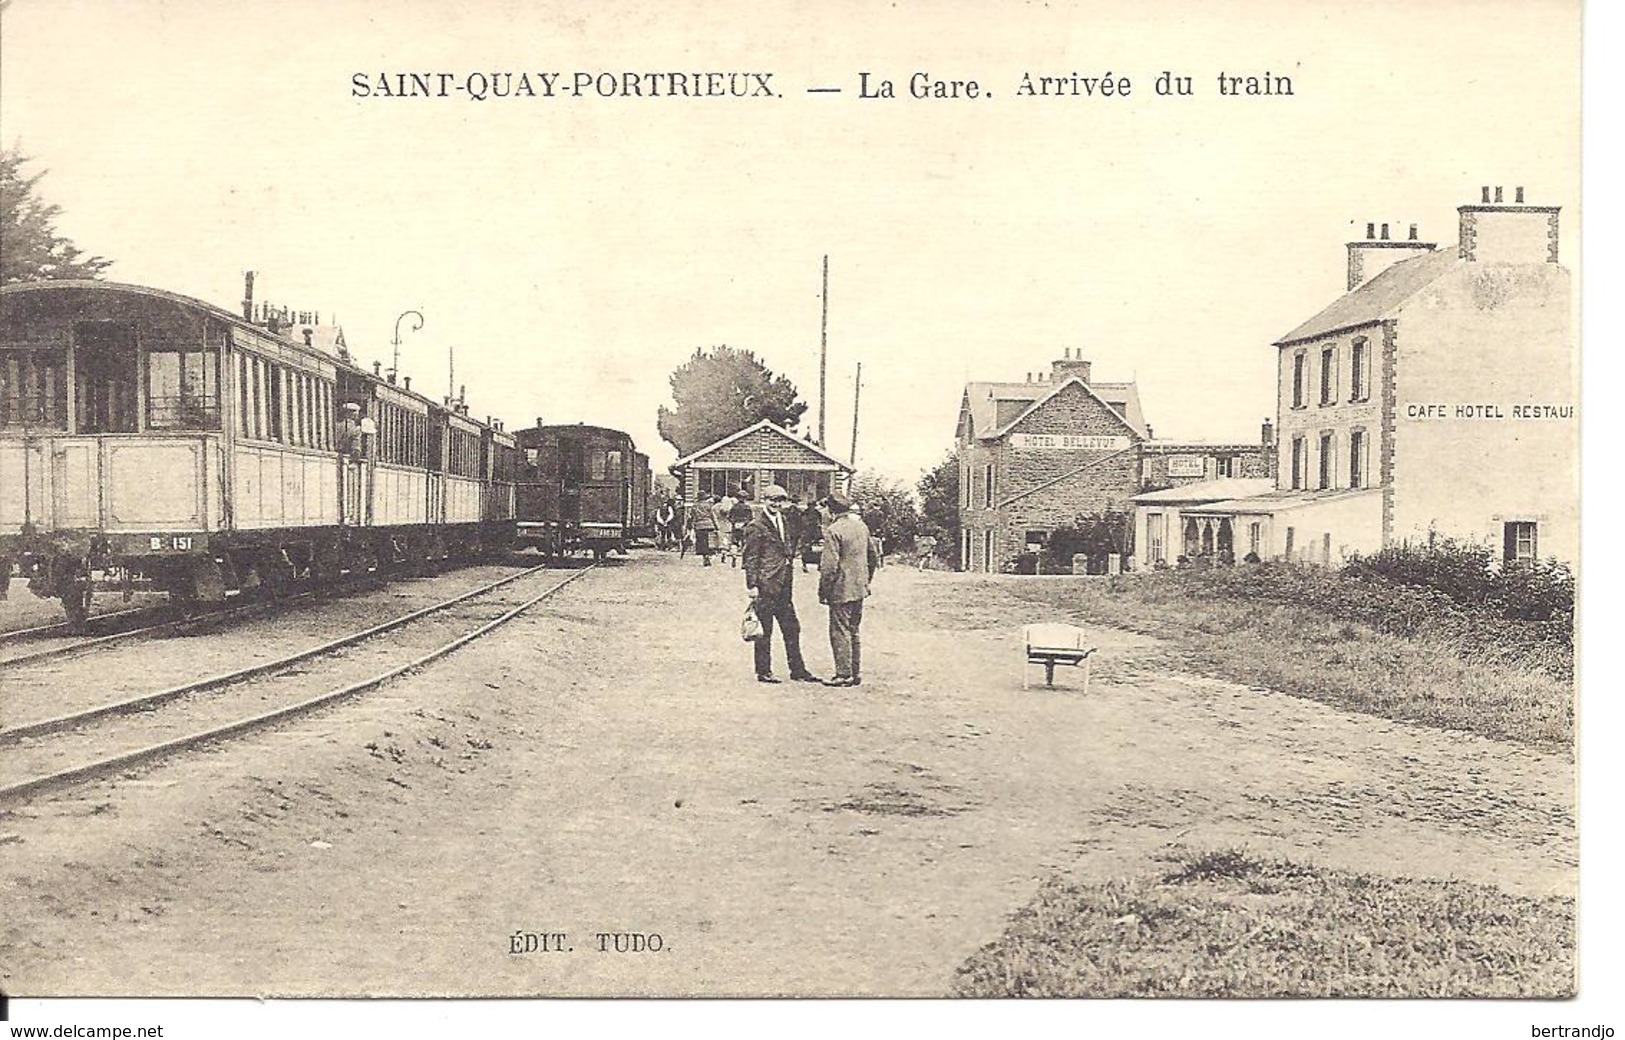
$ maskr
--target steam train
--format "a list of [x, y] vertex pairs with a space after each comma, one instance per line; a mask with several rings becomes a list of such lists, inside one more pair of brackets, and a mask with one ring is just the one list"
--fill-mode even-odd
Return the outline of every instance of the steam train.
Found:
[[326, 581], [342, 573], [416, 567], [505, 548], [514, 541], [520, 447], [499, 421], [479, 422], [461, 400], [433, 400], [388, 376], [355, 365], [337, 328], [252, 303], [252, 276], [241, 315], [158, 289], [93, 281], [27, 282], [0, 287], [0, 581], [8, 581], [14, 562], [37, 595], [61, 598], [71, 623], [83, 624], [94, 588], [154, 588], [182, 601], [210, 601], [262, 586], [274, 592], [299, 580]]
[[517, 542], [557, 557], [582, 550], [602, 559], [610, 553], [626, 554], [634, 539], [653, 538], [652, 481], [649, 456], [637, 451], [631, 437], [617, 430], [587, 425], [545, 425], [539, 424], [514, 434], [523, 456], [518, 478]]

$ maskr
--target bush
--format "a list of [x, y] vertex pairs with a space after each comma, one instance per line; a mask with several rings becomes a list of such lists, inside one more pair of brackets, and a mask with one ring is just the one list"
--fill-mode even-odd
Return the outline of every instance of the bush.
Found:
[[1502, 564], [1490, 547], [1444, 539], [1425, 546], [1405, 545], [1387, 548], [1369, 556], [1355, 556], [1343, 568], [1344, 575], [1365, 580], [1375, 579], [1402, 586], [1425, 586], [1461, 604], [1489, 611], [1511, 621], [1550, 622], [1571, 631], [1574, 607], [1575, 581], [1571, 568], [1552, 559], [1530, 563]]

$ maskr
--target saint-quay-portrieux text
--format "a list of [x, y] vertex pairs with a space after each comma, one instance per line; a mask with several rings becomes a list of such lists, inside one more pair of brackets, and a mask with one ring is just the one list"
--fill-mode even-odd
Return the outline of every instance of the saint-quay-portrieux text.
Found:
[[395, 71], [353, 72], [349, 82], [352, 98], [377, 99], [428, 98], [464, 98], [477, 101], [512, 98], [533, 99], [564, 98], [685, 98], [745, 99], [778, 97], [771, 72], [745, 71], [493, 71]]

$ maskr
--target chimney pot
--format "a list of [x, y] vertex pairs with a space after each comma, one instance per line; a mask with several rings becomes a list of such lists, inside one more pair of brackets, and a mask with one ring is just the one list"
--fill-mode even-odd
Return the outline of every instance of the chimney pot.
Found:
[[1495, 186], [1494, 201], [1498, 204], [1502, 203], [1503, 199], [1503, 190], [1501, 186]]
[[537, 416], [535, 420], [535, 426], [540, 429], [543, 425], [543, 419], [541, 416]]
[[1418, 224], [1412, 224], [1409, 226], [1408, 239], [1410, 241], [1418, 241]]
[[1383, 223], [1380, 229], [1380, 234], [1381, 240], [1386, 241], [1390, 238], [1389, 224]]
[[406, 390], [410, 391], [411, 387], [411, 377], [408, 375], [404, 377], [404, 385]]
[[302, 330], [305, 346], [309, 347], [312, 346], [313, 329], [307, 327]]
[[1524, 189], [1521, 185], [1515, 188], [1515, 204], [1524, 204]]
[[1375, 224], [1369, 221], [1366, 228], [1366, 238], [1369, 240], [1375, 240]]
[[1490, 189], [1488, 186], [1482, 186], [1481, 190], [1482, 192], [1482, 204], [1489, 204], [1491, 200]]
[[373, 375], [376, 377], [380, 375], [381, 369], [381, 362], [375, 360], [373, 363]]

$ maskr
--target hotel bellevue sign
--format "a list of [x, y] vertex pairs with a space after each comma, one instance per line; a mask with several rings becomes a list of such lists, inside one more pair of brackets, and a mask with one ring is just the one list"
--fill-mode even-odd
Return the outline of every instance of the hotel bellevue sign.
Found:
[[1109, 451], [1126, 450], [1130, 445], [1129, 438], [1121, 436], [1051, 435], [1035, 434], [1013, 434], [1010, 438], [1011, 447], [1026, 449], [1057, 450]]

